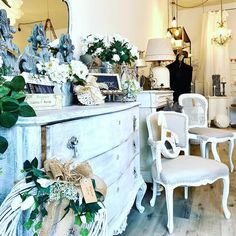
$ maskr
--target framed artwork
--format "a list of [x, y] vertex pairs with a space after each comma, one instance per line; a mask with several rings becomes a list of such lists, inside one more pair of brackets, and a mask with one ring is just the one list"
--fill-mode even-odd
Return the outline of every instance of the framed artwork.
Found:
[[120, 91], [122, 90], [121, 85], [120, 78], [119, 74], [115, 74], [101, 73], [90, 73], [90, 75], [92, 75], [96, 77], [97, 79], [97, 83], [102, 83], [107, 85], [109, 91]]

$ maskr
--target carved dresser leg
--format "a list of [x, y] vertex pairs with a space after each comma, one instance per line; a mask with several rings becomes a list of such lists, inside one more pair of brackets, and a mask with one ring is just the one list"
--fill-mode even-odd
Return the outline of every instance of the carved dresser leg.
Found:
[[145, 184], [144, 180], [138, 191], [136, 198], [136, 207], [140, 213], [143, 213], [145, 209], [141, 204], [143, 198], [145, 194], [147, 187], [146, 182]]

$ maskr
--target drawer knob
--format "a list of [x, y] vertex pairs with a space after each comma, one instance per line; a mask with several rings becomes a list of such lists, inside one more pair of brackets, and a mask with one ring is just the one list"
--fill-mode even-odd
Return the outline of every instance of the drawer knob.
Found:
[[73, 136], [68, 140], [67, 147], [68, 149], [72, 149], [73, 150], [73, 154], [72, 158], [76, 158], [77, 156], [77, 150], [78, 152], [77, 148], [78, 142], [79, 142], [77, 137]]
[[116, 190], [118, 193], [120, 189], [119, 188], [118, 186]]
[[120, 157], [118, 153], [116, 159], [117, 160], [119, 160]]

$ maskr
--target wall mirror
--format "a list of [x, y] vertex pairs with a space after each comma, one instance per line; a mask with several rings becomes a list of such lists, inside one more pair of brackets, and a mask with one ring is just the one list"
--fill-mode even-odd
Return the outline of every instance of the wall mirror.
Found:
[[14, 25], [16, 29], [16, 34], [15, 32], [13, 41], [19, 48], [21, 53], [23, 52], [25, 47], [28, 43], [27, 39], [31, 34], [34, 24], [42, 22], [45, 27], [46, 24], [46, 33], [49, 40], [52, 41], [58, 37], [59, 38], [62, 33], [68, 33], [68, 7], [66, 2], [62, 0], [16, 0], [23, 2], [20, 8], [21, 12], [21, 18], [17, 19]]

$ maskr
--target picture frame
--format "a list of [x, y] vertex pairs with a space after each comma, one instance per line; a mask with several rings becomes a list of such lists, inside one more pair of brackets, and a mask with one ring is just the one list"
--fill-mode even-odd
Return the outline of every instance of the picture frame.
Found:
[[54, 93], [53, 88], [54, 90], [54, 85], [47, 85], [32, 83], [26, 83], [26, 88], [28, 93], [31, 94], [49, 94]]
[[[122, 90], [120, 78], [119, 74], [102, 73], [89, 73], [89, 75], [95, 76], [97, 79], [97, 83], [103, 83], [107, 85], [108, 87], [108, 91], [115, 92], [117, 92]], [[102, 90], [105, 91], [107, 90]]]

